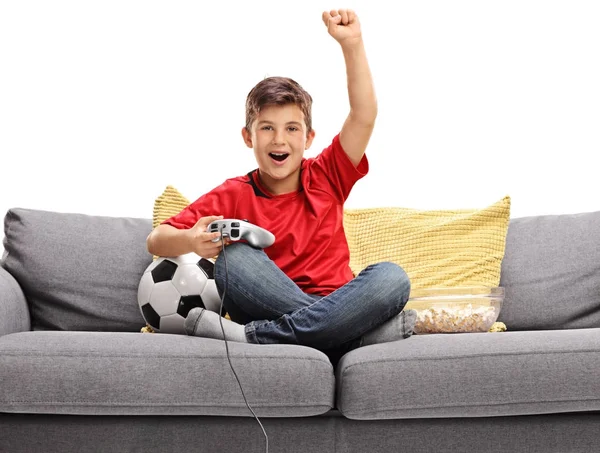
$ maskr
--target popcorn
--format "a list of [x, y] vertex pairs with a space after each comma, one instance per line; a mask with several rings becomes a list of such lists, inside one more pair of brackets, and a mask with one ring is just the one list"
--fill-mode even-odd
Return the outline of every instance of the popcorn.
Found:
[[495, 307], [467, 304], [462, 305], [456, 305], [438, 306], [417, 310], [417, 319], [414, 331], [416, 334], [441, 333], [487, 332], [496, 320], [497, 314]]

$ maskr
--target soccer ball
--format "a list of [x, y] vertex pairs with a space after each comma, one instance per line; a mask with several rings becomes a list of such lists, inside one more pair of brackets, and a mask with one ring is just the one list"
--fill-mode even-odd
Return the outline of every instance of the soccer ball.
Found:
[[214, 263], [194, 253], [189, 253], [176, 257], [160, 257], [148, 266], [141, 278], [138, 289], [138, 302], [143, 317], [148, 325], [154, 330], [162, 333], [185, 334], [184, 327], [185, 319], [192, 308], [201, 307], [218, 313], [221, 303], [214, 279]]

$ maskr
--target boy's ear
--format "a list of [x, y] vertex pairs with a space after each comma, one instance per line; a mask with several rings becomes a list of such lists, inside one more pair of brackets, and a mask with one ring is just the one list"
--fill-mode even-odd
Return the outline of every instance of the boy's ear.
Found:
[[246, 127], [243, 127], [241, 133], [242, 131], [242, 136], [245, 143], [249, 148], [253, 148], [253, 146], [251, 134], [247, 129]]
[[316, 134], [314, 130], [314, 129], [307, 134], [307, 138], [305, 146], [305, 150], [308, 150], [312, 144], [314, 138]]

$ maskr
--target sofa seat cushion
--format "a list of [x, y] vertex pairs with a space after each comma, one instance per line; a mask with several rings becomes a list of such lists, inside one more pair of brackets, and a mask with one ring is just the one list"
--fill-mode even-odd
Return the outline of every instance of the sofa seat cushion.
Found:
[[500, 416], [600, 410], [600, 396], [598, 374], [600, 367], [600, 329], [487, 333], [416, 335], [404, 340], [359, 348], [346, 355], [338, 364], [337, 377], [337, 406], [341, 413], [352, 419], [381, 419]]
[[[181, 335], [126, 333], [36, 331], [10, 334], [0, 337], [0, 412], [105, 415], [185, 415], [252, 416], [245, 403], [226, 356], [225, 343], [221, 341]], [[312, 348], [294, 345], [260, 345], [229, 342], [230, 357], [249, 404], [259, 417], [296, 417], [322, 414], [333, 408], [335, 380], [332, 367], [326, 355]]]

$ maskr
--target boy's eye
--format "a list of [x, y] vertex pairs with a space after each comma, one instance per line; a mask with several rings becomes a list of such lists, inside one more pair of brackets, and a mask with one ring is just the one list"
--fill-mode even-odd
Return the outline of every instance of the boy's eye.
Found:
[[294, 132], [298, 130], [298, 128], [294, 126], [290, 126], [289, 128], [288, 126], [288, 130], [292, 132]]
[[261, 129], [264, 130], [272, 130], [272, 126], [268, 125], [263, 126]]

